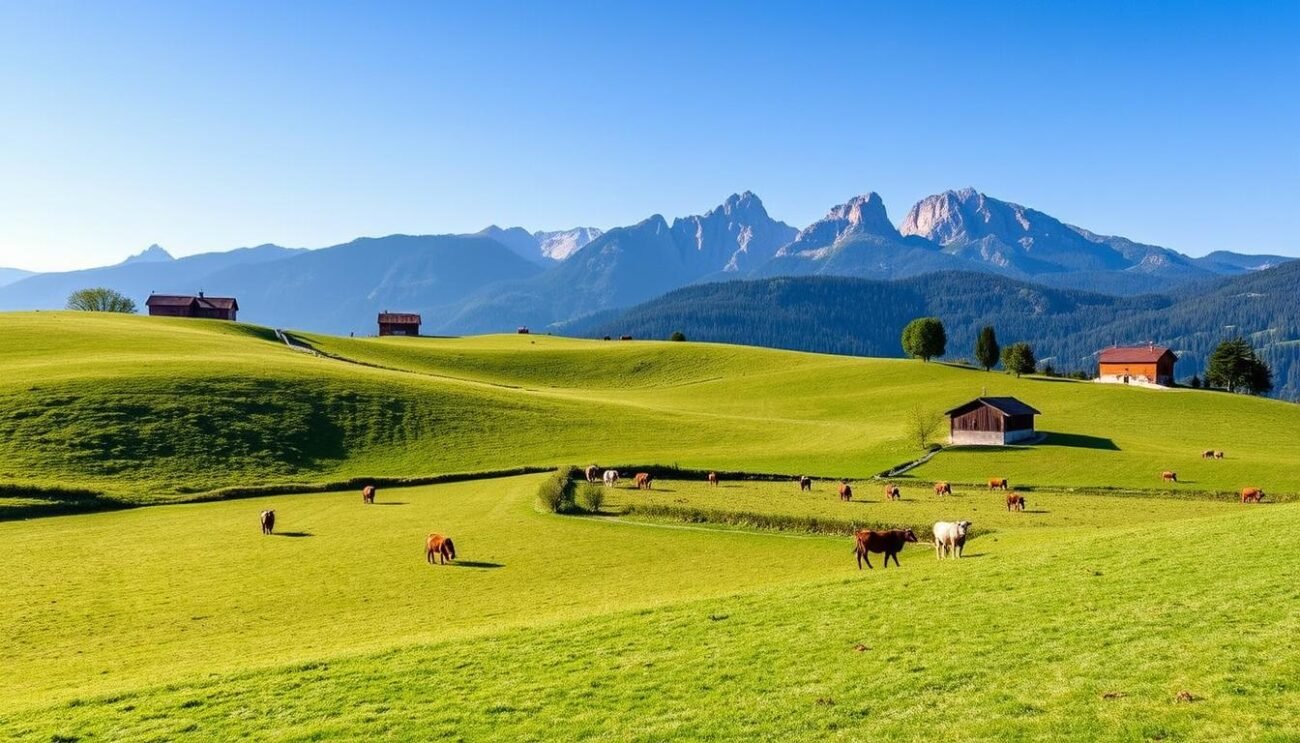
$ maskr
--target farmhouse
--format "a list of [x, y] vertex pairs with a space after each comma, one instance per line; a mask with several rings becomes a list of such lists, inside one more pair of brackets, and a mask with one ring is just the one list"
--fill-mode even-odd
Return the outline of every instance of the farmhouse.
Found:
[[1170, 349], [1153, 344], [1144, 346], [1128, 347], [1113, 347], [1102, 350], [1099, 355], [1098, 382], [1130, 384], [1143, 384], [1169, 386], [1174, 383], [1174, 367], [1177, 357]]
[[386, 311], [378, 314], [379, 336], [418, 336], [420, 332], [421, 318], [420, 314], [402, 313], [391, 313]]
[[950, 421], [950, 443], [954, 445], [1004, 445], [1032, 439], [1036, 435], [1034, 417], [1041, 412], [1013, 397], [981, 397], [945, 412]]
[[236, 298], [214, 297], [206, 297], [202, 291], [196, 296], [151, 294], [146, 303], [150, 316], [198, 318], [235, 321], [239, 307]]

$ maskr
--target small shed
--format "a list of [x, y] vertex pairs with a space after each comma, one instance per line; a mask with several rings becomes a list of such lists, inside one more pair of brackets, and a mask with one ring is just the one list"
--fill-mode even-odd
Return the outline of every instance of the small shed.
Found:
[[1173, 351], [1165, 347], [1150, 343], [1144, 346], [1122, 347], [1116, 346], [1102, 350], [1099, 354], [1099, 364], [1097, 381], [1105, 383], [1142, 384], [1168, 386], [1174, 384], [1174, 368], [1177, 358]]
[[419, 314], [405, 313], [392, 313], [385, 311], [378, 315], [379, 336], [419, 336], [422, 318]]
[[146, 303], [150, 316], [198, 318], [236, 321], [239, 306], [236, 298], [224, 297], [208, 297], [200, 291], [197, 296], [183, 295], [169, 295], [151, 294]]
[[950, 421], [950, 443], [954, 445], [1006, 445], [1031, 439], [1036, 436], [1034, 417], [1041, 412], [1013, 397], [980, 397], [945, 412]]

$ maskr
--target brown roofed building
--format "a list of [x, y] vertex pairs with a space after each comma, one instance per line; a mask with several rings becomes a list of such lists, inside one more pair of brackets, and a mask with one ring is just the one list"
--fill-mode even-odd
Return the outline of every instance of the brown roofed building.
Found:
[[208, 297], [201, 292], [196, 296], [151, 294], [146, 303], [151, 316], [215, 319], [235, 321], [239, 307], [236, 298]]
[[378, 317], [379, 336], [420, 336], [421, 316], [417, 314], [381, 312]]
[[1099, 367], [1097, 381], [1110, 383], [1139, 384], [1170, 386], [1174, 384], [1174, 366], [1178, 358], [1170, 349], [1152, 344], [1144, 346], [1126, 347], [1112, 347], [1099, 352]]
[[1013, 397], [981, 397], [945, 412], [950, 420], [950, 443], [954, 445], [990, 445], [1001, 446], [1031, 439], [1036, 436], [1034, 416], [1041, 414], [1037, 410]]

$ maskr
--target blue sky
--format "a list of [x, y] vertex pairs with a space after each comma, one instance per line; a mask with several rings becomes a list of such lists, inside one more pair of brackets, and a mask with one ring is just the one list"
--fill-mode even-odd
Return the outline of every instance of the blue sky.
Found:
[[1201, 254], [1215, 249], [1300, 254], [1300, 3], [792, 3], [786, 4], [614, 3], [42, 3], [3, 1], [0, 16], [0, 264], [49, 270], [114, 262], [156, 241], [179, 255], [263, 243], [317, 247], [365, 235], [473, 231], [491, 223], [541, 229], [632, 224], [653, 213], [676, 216], [704, 211], [735, 191], [754, 190], [775, 216], [801, 227], [854, 194], [878, 190], [896, 223], [915, 200], [943, 189], [970, 186], [1092, 229]]

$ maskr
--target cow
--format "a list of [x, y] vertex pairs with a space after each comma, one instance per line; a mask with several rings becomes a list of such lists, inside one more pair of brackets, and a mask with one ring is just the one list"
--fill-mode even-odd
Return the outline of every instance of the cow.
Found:
[[376, 488], [372, 485], [366, 485], [362, 491], [363, 503], [368, 504], [372, 504], [375, 502]]
[[901, 497], [901, 492], [898, 486], [893, 484], [888, 484], [884, 486], [884, 496], [886, 500], [899, 500]]
[[1215, 450], [1213, 454], [1215, 460], [1223, 460], [1225, 455], [1223, 451], [1219, 450]]
[[598, 481], [599, 468], [595, 465], [587, 466], [584, 471], [585, 478], [588, 483], [594, 483]]
[[852, 500], [852, 487], [847, 481], [841, 480], [838, 490], [840, 500], [847, 502]]
[[991, 478], [988, 482], [988, 486], [989, 490], [1001, 490], [1005, 491], [1009, 489], [1009, 481], [1005, 478]]
[[1006, 496], [1006, 506], [1008, 511], [1024, 511], [1026, 504], [1025, 497], [1013, 491]]
[[1215, 450], [1205, 450], [1201, 455], [1203, 459], [1210, 459], [1215, 458]]
[[617, 484], [619, 477], [619, 473], [615, 470], [611, 469], [605, 471], [603, 474], [603, 482], [605, 486], [613, 487]]
[[955, 558], [962, 558], [966, 538], [971, 525], [971, 521], [960, 521], [955, 523], [951, 522], [936, 522], [932, 529], [937, 558], [942, 559], [949, 554]]
[[810, 477], [806, 476], [800, 476], [798, 479], [801, 491], [811, 491], [812, 487], [812, 481]]
[[1170, 471], [1163, 471], [1161, 475], [1162, 480], [1166, 482], [1172, 482], [1177, 483], [1178, 480], [1176, 472]]
[[634, 483], [637, 490], [646, 489], [652, 489], [653, 475], [649, 473], [642, 472], [635, 474]]
[[443, 564], [456, 559], [455, 548], [451, 538], [435, 533], [429, 533], [426, 542], [426, 561], [430, 564]]
[[264, 535], [272, 535], [275, 522], [275, 510], [265, 510], [261, 512], [260, 518], [261, 530]]
[[886, 569], [891, 556], [898, 567], [898, 555], [907, 542], [918, 542], [917, 537], [911, 528], [884, 531], [868, 530], [860, 530], [855, 532], [855, 545], [854, 550], [860, 571], [864, 561], [869, 569], [875, 569], [869, 559], [869, 553], [884, 553]]
[[1265, 494], [1261, 489], [1254, 487], [1245, 487], [1241, 492], [1240, 497], [1241, 503], [1260, 503]]
[[937, 496], [951, 495], [952, 491], [950, 483], [946, 482], [937, 482], [934, 486], [934, 491]]
[[719, 478], [716, 472], [709, 472], [707, 476], [707, 482], [712, 486], [717, 487], [719, 483]]

